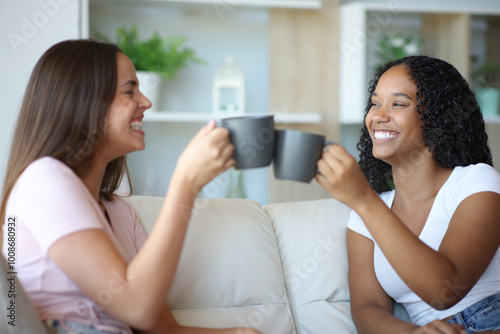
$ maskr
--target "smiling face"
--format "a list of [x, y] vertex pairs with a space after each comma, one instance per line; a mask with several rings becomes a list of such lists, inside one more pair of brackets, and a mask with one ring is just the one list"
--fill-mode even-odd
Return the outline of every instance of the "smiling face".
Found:
[[139, 90], [139, 85], [134, 66], [128, 57], [121, 52], [117, 54], [117, 85], [114, 98], [107, 115], [107, 134], [103, 151], [109, 161], [116, 158], [137, 150], [141, 150], [145, 148], [144, 133], [142, 130], [142, 120], [144, 116], [144, 112], [151, 107], [151, 103]]
[[423, 123], [417, 110], [416, 87], [404, 65], [398, 65], [387, 70], [380, 78], [372, 96], [371, 107], [366, 117], [366, 125], [373, 144], [373, 156], [392, 165], [399, 162], [415, 160], [420, 154], [431, 155], [423, 139], [421, 127]]

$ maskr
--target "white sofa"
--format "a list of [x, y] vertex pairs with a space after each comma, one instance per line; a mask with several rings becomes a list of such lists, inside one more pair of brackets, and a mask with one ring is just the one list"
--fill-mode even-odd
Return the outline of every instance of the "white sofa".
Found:
[[[350, 314], [346, 241], [346, 225], [350, 210], [338, 201], [331, 199], [267, 205], [263, 208], [259, 203], [251, 200], [219, 199], [198, 199], [194, 208], [175, 280], [168, 298], [168, 302], [178, 322], [185, 325], [214, 327], [247, 326], [255, 328], [266, 334], [312, 333], [317, 334], [329, 333], [340, 334], [356, 333]], [[127, 200], [133, 205], [147, 232], [151, 230], [164, 198], [134, 196]]]
[[[267, 205], [263, 207], [257, 202], [250, 200], [222, 199], [198, 199], [194, 208], [175, 280], [167, 300], [177, 321], [185, 325], [209, 327], [253, 327], [265, 334], [343, 334], [356, 333], [350, 314], [348, 283], [348, 268], [345, 233], [350, 209], [333, 199]], [[17, 314], [15, 327], [7, 325], [6, 313], [0, 320], [0, 334], [33, 334], [46, 333], [41, 327], [34, 310], [24, 295], [22, 287], [18, 285], [16, 289]], [[126, 199], [134, 208], [147, 231], [151, 230], [163, 201], [160, 197], [133, 196]], [[8, 306], [8, 281], [0, 279], [0, 305], [4, 313]], [[1, 277], [7, 277], [6, 261], [0, 268]]]

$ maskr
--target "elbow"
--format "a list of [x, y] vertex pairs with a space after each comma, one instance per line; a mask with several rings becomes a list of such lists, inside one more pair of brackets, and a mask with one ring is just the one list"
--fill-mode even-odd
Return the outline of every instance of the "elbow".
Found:
[[132, 324], [129, 324], [129, 326], [136, 330], [143, 331], [150, 331], [154, 328], [155, 324], [154, 322], [151, 322], [143, 320], [138, 320], [138, 321]]
[[127, 318], [127, 322], [129, 326], [133, 327], [135, 329], [142, 331], [147, 331], [152, 330], [159, 321], [160, 313], [156, 310], [152, 310], [152, 307], [137, 307], [139, 306], [133, 308], [129, 314]]
[[447, 281], [432, 294], [431, 298], [424, 299], [428, 304], [437, 310], [440, 311], [448, 309], [452, 307], [462, 300], [464, 296], [468, 293], [470, 289], [467, 285], [461, 284], [456, 280], [452, 283]]

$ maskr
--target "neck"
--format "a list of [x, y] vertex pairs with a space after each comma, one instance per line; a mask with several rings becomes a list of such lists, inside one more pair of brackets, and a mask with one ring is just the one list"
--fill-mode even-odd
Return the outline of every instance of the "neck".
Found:
[[82, 180], [94, 199], [97, 201], [99, 201], [101, 185], [103, 180], [104, 175], [107, 164], [103, 163], [95, 162], [88, 166], [83, 170], [77, 170], [76, 172]]
[[417, 200], [423, 200], [435, 197], [450, 175], [453, 169], [443, 167], [438, 164], [432, 159], [427, 159], [418, 164], [399, 166], [393, 166], [393, 178], [397, 197], [404, 202], [410, 203]]

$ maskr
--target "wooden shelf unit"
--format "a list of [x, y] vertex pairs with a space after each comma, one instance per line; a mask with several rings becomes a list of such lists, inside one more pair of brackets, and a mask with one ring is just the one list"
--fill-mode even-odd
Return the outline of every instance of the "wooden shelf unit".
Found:
[[[381, 37], [385, 28], [390, 27], [394, 20], [401, 14], [410, 14], [418, 16], [421, 21], [421, 34], [425, 42], [423, 53], [432, 56], [443, 59], [451, 63], [468, 79], [470, 75], [471, 29], [471, 16], [475, 15], [482, 16], [496, 17], [500, 16], [500, 4], [490, 1], [479, 0], [472, 3], [458, 2], [452, 6], [436, 1], [424, 0], [410, 3], [402, 2], [389, 4], [375, 1], [353, 1], [340, 6], [340, 36], [339, 73], [340, 77], [339, 92], [339, 119], [342, 124], [361, 124], [363, 119], [363, 112], [366, 106], [368, 79], [367, 58], [375, 56], [367, 52], [368, 41]], [[498, 42], [489, 37], [488, 46], [495, 47], [495, 53], [488, 50], [488, 54], [496, 54], [500, 59]]]

